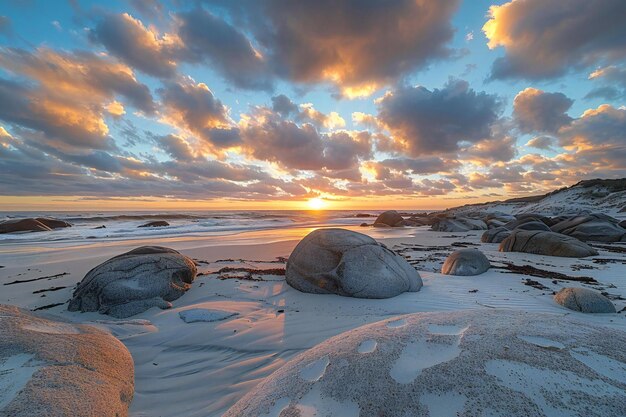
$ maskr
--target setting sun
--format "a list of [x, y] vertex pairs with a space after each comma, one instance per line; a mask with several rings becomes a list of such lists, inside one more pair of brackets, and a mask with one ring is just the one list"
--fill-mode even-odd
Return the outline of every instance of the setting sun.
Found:
[[310, 209], [315, 210], [321, 210], [325, 208], [327, 204], [326, 203], [323, 199], [319, 198], [312, 198], [308, 200], [308, 205]]

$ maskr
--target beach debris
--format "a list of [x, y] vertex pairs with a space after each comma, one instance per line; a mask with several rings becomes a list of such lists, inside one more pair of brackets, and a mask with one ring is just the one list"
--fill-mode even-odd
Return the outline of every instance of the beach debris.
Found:
[[70, 274], [68, 272], [64, 272], [58, 274], [40, 277], [36, 278], [20, 280], [16, 280], [11, 282], [5, 283], [2, 285], [12, 285], [22, 283], [32, 282], [42, 280], [50, 280], [58, 278], [65, 276]]
[[[626, 351], [614, 347], [626, 345], [626, 332], [577, 321], [563, 315], [492, 309], [466, 311], [410, 314], [402, 317], [406, 324], [402, 327], [390, 327], [388, 320], [363, 326], [337, 335], [295, 357], [253, 388], [225, 413], [223, 417], [248, 417], [264, 415], [303, 415], [380, 416], [423, 415], [426, 406], [432, 416], [434, 410], [443, 411], [439, 415], [505, 415], [509, 417], [526, 417], [530, 415], [580, 415], [595, 417], [623, 414], [623, 406], [626, 401]], [[564, 401], [562, 392], [566, 392], [577, 401]], [[376, 339], [386, 342], [376, 349]]]
[[[32, 309], [32, 311], [37, 311], [44, 310], [52, 308], [66, 304], [63, 302], [59, 302], [57, 303], [53, 303], [45, 305]], [[42, 295], [43, 298], [46, 295]]]
[[472, 276], [481, 274], [487, 271], [490, 267], [490, 263], [486, 256], [479, 250], [471, 248], [472, 249], [461, 249], [454, 252], [447, 257], [441, 269], [441, 273], [447, 275]]
[[559, 272], [540, 269], [530, 265], [517, 265], [507, 262], [501, 262], [506, 266], [502, 267], [493, 267], [496, 269], [504, 269], [510, 273], [525, 275], [542, 278], [565, 281], [572, 281], [595, 285], [599, 282], [592, 277], [582, 276], [571, 276]]
[[59, 290], [67, 288], [67, 286], [55, 286], [57, 287], [53, 287], [42, 289], [36, 290], [31, 293], [36, 294], [47, 292], [52, 292], [59, 291]]
[[134, 391], [134, 369], [132, 357], [124, 345], [110, 334], [94, 327], [41, 317], [14, 306], [0, 305], [0, 397], [0, 415], [16, 417], [81, 416], [127, 416]]
[[316, 229], [300, 241], [289, 258], [286, 269], [286, 280], [289, 285], [303, 292], [319, 294], [334, 294], [362, 298], [389, 298], [407, 291], [419, 291], [422, 285], [422, 281], [418, 273], [405, 259], [367, 235], [343, 229], [342, 228]]
[[90, 270], [78, 285], [68, 307], [69, 311], [95, 311], [118, 318], [125, 318], [142, 312], [152, 307], [171, 308], [171, 302], [184, 294], [191, 286], [197, 271], [193, 260], [172, 249], [156, 246], [144, 246], [114, 257]]
[[611, 301], [599, 292], [585, 288], [580, 288], [568, 287], [562, 289], [554, 295], [554, 301], [568, 309], [585, 313], [616, 313], [615, 307]]
[[499, 248], [499, 252], [520, 252], [551, 256], [568, 257], [580, 258], [589, 256], [598, 255], [597, 251], [585, 243], [575, 238], [557, 233], [545, 231], [536, 231], [514, 230], [511, 235], [501, 242]]

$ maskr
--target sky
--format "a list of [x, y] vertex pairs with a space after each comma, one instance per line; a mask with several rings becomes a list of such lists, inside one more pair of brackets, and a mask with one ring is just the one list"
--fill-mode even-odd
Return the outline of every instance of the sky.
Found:
[[0, 210], [243, 209], [435, 209], [541, 193], [591, 178], [626, 178], [626, 0], [516, 0], [505, 2], [478, 0], [234, 0], [127, 0], [87, 1], [3, 0], [0, 5]]

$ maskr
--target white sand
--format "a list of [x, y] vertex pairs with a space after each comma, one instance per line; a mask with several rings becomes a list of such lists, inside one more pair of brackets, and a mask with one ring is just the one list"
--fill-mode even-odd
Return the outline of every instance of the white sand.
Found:
[[[553, 303], [552, 292], [567, 286], [596, 287], [626, 298], [626, 255], [600, 250], [600, 256], [583, 260], [514, 253], [498, 253], [496, 244], [479, 244], [480, 232], [460, 233], [430, 232], [424, 228], [391, 230], [356, 227], [356, 231], [368, 233], [396, 250], [412, 245], [422, 245], [403, 253], [415, 261], [424, 281], [423, 290], [384, 300], [369, 300], [301, 293], [286, 285], [282, 276], [262, 275], [263, 282], [232, 278], [221, 280], [214, 275], [198, 276], [190, 291], [174, 302], [171, 310], [152, 309], [130, 319], [118, 321], [95, 313], [70, 313], [63, 304], [44, 311], [77, 321], [108, 329], [128, 347], [135, 361], [136, 391], [131, 410], [131, 416], [219, 416], [261, 380], [299, 353], [341, 332], [369, 323], [413, 312], [500, 308], [568, 315], [590, 323], [626, 330], [626, 314], [590, 315], [567, 310]], [[171, 247], [205, 263], [199, 264], [199, 272], [206, 273], [227, 266], [242, 266], [264, 269], [285, 267], [280, 263], [269, 263], [281, 256], [286, 258], [301, 237], [312, 231], [306, 227], [217, 237], [170, 237], [157, 240], [67, 242], [61, 243], [0, 245], [0, 284], [65, 273], [69, 275], [0, 287], [0, 302], [32, 309], [46, 305], [66, 302], [71, 296], [72, 288], [88, 270], [112, 256], [141, 245], [156, 244]], [[451, 277], [437, 272], [454, 242], [476, 243], [496, 267], [501, 260], [576, 276], [592, 276], [602, 284], [597, 286], [518, 275], [494, 269], [475, 277]], [[491, 373], [532, 395], [540, 390], [531, 377], [541, 371], [518, 368], [504, 361], [491, 364]], [[323, 415], [325, 409], [343, 410], [341, 416], [348, 416], [355, 411], [353, 404], [327, 404], [312, 394], [301, 403], [303, 415]], [[623, 368], [580, 350], [575, 358], [610, 378], [621, 378]], [[464, 400], [451, 393], [446, 408], [434, 398], [424, 398], [434, 416], [457, 408]], [[430, 359], [445, 360], [456, 352], [439, 352], [437, 342], [424, 340], [419, 348], [434, 352]], [[439, 337], [462, 337], [463, 329], [441, 327], [430, 330]], [[525, 278], [536, 280], [551, 290], [540, 290], [522, 284]], [[204, 319], [187, 324], [181, 319], [180, 312]], [[354, 347], [365, 354], [376, 349], [376, 340], [366, 346]], [[564, 385], [572, 382], [551, 381], [548, 390], [568, 388]], [[530, 343], [557, 349], [549, 340], [535, 340]], [[278, 416], [286, 404], [277, 404], [269, 415]], [[626, 300], [613, 300], [618, 311], [626, 307]], [[216, 313], [237, 315], [213, 322]], [[611, 258], [607, 264], [593, 263], [594, 258]], [[54, 291], [32, 294], [50, 287], [67, 287]], [[216, 262], [224, 259], [244, 259], [248, 261]], [[528, 383], [524, 386], [510, 378], [520, 378]], [[321, 363], [314, 366], [316, 371], [326, 367]], [[431, 250], [420, 250], [430, 246], [442, 246]], [[402, 326], [402, 319], [389, 325]]]

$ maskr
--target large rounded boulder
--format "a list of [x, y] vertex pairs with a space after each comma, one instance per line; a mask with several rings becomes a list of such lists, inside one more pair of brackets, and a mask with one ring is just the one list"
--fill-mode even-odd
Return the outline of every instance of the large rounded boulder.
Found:
[[367, 235], [343, 229], [331, 228], [315, 230], [300, 241], [289, 257], [286, 268], [286, 281], [292, 287], [303, 292], [319, 294], [337, 294], [343, 296], [362, 298], [389, 298], [408, 291], [418, 291], [422, 285], [422, 281], [418, 273], [406, 260]]
[[585, 313], [615, 313], [616, 311], [615, 307], [609, 299], [600, 293], [591, 289], [581, 288], [569, 287], [562, 289], [554, 295], [555, 302], [571, 310], [578, 311]]
[[624, 235], [626, 235], [626, 230], [620, 226], [618, 220], [604, 214], [599, 213], [588, 215], [571, 217], [556, 224], [551, 227], [552, 231], [574, 237], [580, 240], [585, 241], [616, 242], [621, 240]]
[[487, 271], [490, 267], [490, 263], [486, 256], [480, 251], [476, 249], [461, 249], [454, 252], [447, 257], [442, 267], [441, 273], [446, 275], [469, 276], [479, 275]]
[[615, 346], [626, 346], [626, 332], [565, 318], [561, 315], [480, 309], [469, 311], [412, 314], [364, 326], [338, 335], [295, 357], [257, 385], [225, 413], [222, 417], [293, 416], [498, 416], [517, 417], [540, 416], [574, 416], [599, 417], [623, 415], [626, 408], [626, 377], [622, 371], [626, 366], [626, 351]]
[[571, 237], [557, 233], [544, 231], [536, 231], [514, 230], [512, 234], [501, 242], [499, 247], [499, 251], [504, 252], [522, 252], [534, 254], [553, 256], [580, 258], [599, 254], [596, 250], [585, 243]]
[[46, 316], [39, 316], [13, 306], [0, 305], [0, 416], [23, 417], [84, 417], [99, 416], [122, 417], [128, 415], [128, 408], [132, 400], [134, 391], [134, 368], [131, 356], [125, 346], [110, 334], [90, 326], [69, 323]]
[[496, 228], [490, 229], [484, 232], [481, 237], [481, 242], [486, 243], [501, 243], [505, 239], [511, 235], [512, 231], [502, 226]]
[[433, 224], [431, 229], [435, 231], [452, 232], [466, 232], [472, 230], [487, 230], [488, 228], [486, 223], [482, 220], [463, 217], [457, 217], [455, 218], [442, 218]]
[[380, 227], [400, 227], [405, 225], [404, 219], [398, 212], [394, 210], [389, 210], [391, 211], [386, 211], [380, 214], [376, 219], [373, 226]]
[[189, 289], [196, 275], [197, 270], [194, 261], [172, 249], [155, 246], [147, 246], [137, 248], [108, 260], [89, 271], [77, 287], [68, 307], [70, 311], [97, 312], [119, 318], [125, 318], [142, 312], [152, 307], [171, 308], [171, 301], [178, 299]]

